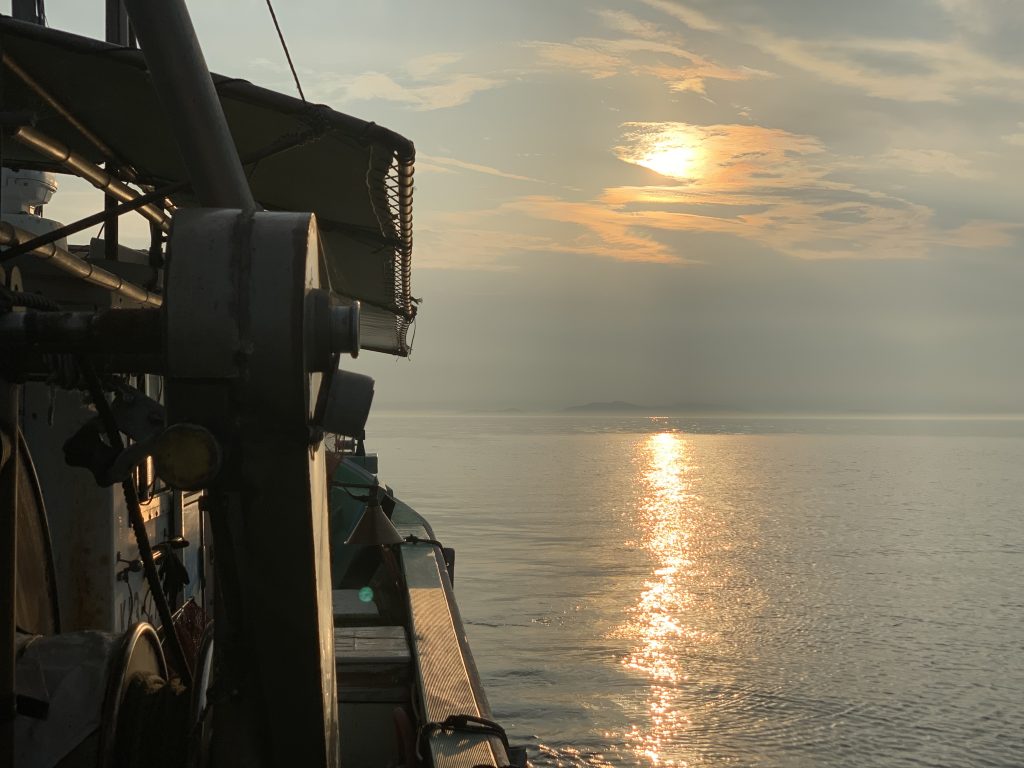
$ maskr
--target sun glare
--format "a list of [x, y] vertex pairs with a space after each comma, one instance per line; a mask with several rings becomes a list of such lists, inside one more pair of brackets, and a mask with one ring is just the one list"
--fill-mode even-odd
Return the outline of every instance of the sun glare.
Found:
[[680, 146], [662, 146], [656, 147], [642, 157], [637, 159], [636, 163], [664, 176], [680, 179], [688, 179], [693, 178], [697, 175], [696, 171], [698, 166], [699, 152], [695, 147], [682, 145]]
[[626, 133], [626, 145], [615, 148], [621, 160], [646, 168], [666, 177], [681, 180], [697, 180], [703, 175], [706, 162], [706, 153], [704, 145], [704, 135], [695, 127], [678, 123], [659, 123], [636, 127]]

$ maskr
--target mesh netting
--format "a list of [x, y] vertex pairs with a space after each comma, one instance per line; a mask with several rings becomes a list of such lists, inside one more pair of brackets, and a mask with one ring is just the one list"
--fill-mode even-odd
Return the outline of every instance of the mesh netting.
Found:
[[375, 145], [372, 152], [367, 177], [371, 201], [383, 234], [394, 251], [394, 258], [390, 265], [390, 277], [394, 287], [394, 329], [399, 345], [398, 355], [408, 355], [410, 351], [407, 338], [408, 328], [416, 313], [416, 306], [411, 294], [412, 218], [414, 154], [411, 150], [406, 156], [392, 149]]

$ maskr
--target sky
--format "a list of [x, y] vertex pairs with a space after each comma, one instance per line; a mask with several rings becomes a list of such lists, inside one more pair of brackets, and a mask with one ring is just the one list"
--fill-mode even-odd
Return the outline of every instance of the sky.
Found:
[[[1020, 210], [1024, 199], [1024, 4], [1013, 0], [643, 0], [612, 2], [573, 0], [377, 0], [370, 2], [278, 0], [276, 10], [308, 99], [399, 131], [417, 144], [412, 294], [422, 299], [410, 360], [364, 353], [348, 367], [376, 377], [376, 408], [545, 409], [609, 400], [770, 412], [1024, 412], [1024, 267]], [[291, 94], [296, 92], [263, 0], [217, 0], [189, 5], [211, 69]], [[102, 37], [102, 2], [48, 1], [50, 26]], [[89, 194], [71, 183], [63, 193], [70, 206]]]

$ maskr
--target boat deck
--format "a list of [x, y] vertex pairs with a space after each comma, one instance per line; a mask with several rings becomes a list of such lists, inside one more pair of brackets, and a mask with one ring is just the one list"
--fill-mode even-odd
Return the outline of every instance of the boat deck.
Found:
[[[369, 766], [403, 764], [416, 762], [410, 751], [429, 749], [434, 765], [445, 768], [506, 767], [510, 762], [500, 738], [492, 733], [440, 728], [450, 716], [490, 717], [454, 598], [448, 571], [439, 547], [426, 541], [411, 541], [394, 546], [395, 558], [385, 555], [371, 577], [362, 565], [363, 553], [351, 551], [342, 542], [355, 525], [363, 505], [337, 485], [332, 490], [332, 560], [336, 573], [334, 594], [335, 652], [345, 762]], [[390, 518], [402, 537], [435, 538], [427, 522], [409, 506], [398, 501]], [[335, 472], [334, 481], [356, 487], [377, 481], [375, 475], [347, 460]], [[421, 724], [413, 733], [411, 723]], [[394, 588], [396, 579], [404, 588]]]

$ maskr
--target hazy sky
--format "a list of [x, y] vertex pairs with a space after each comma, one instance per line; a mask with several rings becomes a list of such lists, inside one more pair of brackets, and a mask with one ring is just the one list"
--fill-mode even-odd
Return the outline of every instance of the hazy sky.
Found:
[[[1024, 4], [1013, 0], [637, 0], [633, 2], [455, 0], [361, 2], [278, 0], [276, 8], [308, 98], [395, 129], [417, 143], [413, 293], [423, 299], [410, 362], [366, 353], [351, 366], [377, 377], [377, 406], [550, 407], [612, 398], [656, 404], [689, 402], [772, 410], [1024, 411], [1024, 267], [1019, 209], [1024, 201]], [[263, 0], [217, 0], [190, 4], [211, 69], [290, 93], [295, 92]], [[50, 25], [96, 36], [102, 35], [102, 2], [48, 1]]]

